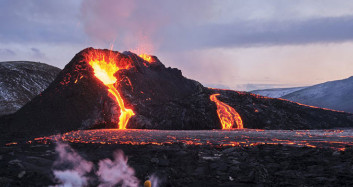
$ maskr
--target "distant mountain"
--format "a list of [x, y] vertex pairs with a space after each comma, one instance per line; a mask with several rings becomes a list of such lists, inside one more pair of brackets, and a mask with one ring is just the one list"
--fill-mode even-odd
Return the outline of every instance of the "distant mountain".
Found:
[[10, 61], [6, 62], [0, 62], [0, 115], [10, 114], [15, 112], [34, 97], [46, 88], [53, 81], [56, 76], [60, 71], [60, 69], [43, 63], [34, 62], [26, 61]]
[[305, 104], [315, 106], [326, 108], [343, 111], [349, 112], [353, 113], [353, 76], [349, 78], [341, 80], [333, 81], [328, 82], [308, 87], [291, 93], [281, 97], [285, 99]]
[[250, 92], [252, 93], [268, 97], [275, 98], [279, 98], [291, 93], [301, 90], [307, 87], [295, 87], [291, 88], [276, 88], [270, 89], [258, 90], [254, 90]]

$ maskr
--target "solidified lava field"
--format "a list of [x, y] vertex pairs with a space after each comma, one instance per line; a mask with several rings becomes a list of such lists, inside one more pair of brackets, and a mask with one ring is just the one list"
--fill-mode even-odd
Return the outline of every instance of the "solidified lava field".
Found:
[[[64, 134], [38, 138], [32, 141], [3, 144], [0, 150], [0, 186], [44, 186], [61, 184], [53, 173], [53, 168], [58, 159], [59, 155], [56, 149], [56, 142], [66, 142], [84, 159], [91, 162], [95, 165], [93, 172], [97, 170], [98, 163], [103, 159], [111, 158], [116, 150], [122, 150], [128, 159], [127, 164], [135, 170], [135, 175], [139, 181], [139, 186], [152, 175], [157, 175], [161, 182], [159, 186], [296, 186], [348, 186], [353, 185], [353, 129], [309, 130], [260, 130], [252, 129], [230, 130], [202, 130], [184, 131], [154, 130], [130, 130], [103, 129], [99, 130], [84, 130], [69, 132]], [[89, 186], [98, 186], [99, 182], [90, 174], [92, 180]]]
[[264, 144], [287, 145], [303, 147], [303, 146], [315, 148], [330, 148], [336, 150], [344, 151], [348, 147], [353, 147], [353, 129], [308, 130], [271, 130], [249, 129], [219, 130], [138, 130], [128, 129], [124, 130], [112, 129], [99, 129], [97, 130], [82, 130], [70, 132], [63, 134], [40, 138], [36, 138], [35, 141], [43, 142], [52, 141], [61, 141], [75, 143], [88, 143], [111, 144], [120, 144], [143, 145], [150, 144], [161, 145], [181, 143], [191, 145], [229, 146], [252, 146]]

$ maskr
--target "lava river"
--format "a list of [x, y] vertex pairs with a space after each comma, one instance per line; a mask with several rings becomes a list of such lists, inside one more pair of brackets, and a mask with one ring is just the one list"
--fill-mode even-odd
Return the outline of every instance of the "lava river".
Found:
[[303, 147], [322, 148], [330, 148], [336, 150], [344, 151], [346, 147], [353, 146], [353, 129], [337, 130], [268, 130], [246, 129], [220, 130], [150, 130], [138, 130], [128, 129], [123, 131], [114, 129], [100, 129], [98, 130], [82, 130], [70, 132], [60, 135], [55, 135], [47, 137], [36, 138], [35, 141], [45, 143], [56, 141], [61, 141], [75, 143], [88, 143], [111, 144], [120, 144], [143, 145], [149, 144], [162, 145], [179, 143], [191, 145], [227, 146], [254, 146], [264, 144], [286, 145]]
[[[126, 129], [129, 119], [135, 114], [133, 110], [125, 107], [124, 101], [115, 85], [118, 80], [115, 76], [115, 73], [122, 69], [127, 69], [131, 68], [132, 62], [126, 60], [124, 61], [120, 59], [118, 55], [113, 53], [104, 51], [90, 50], [85, 56], [85, 61], [89, 63], [92, 68], [93, 68], [95, 77], [107, 86], [107, 89], [111, 95], [110, 95], [115, 101], [118, 105], [120, 109], [120, 115], [118, 125], [118, 129]], [[244, 125], [240, 116], [235, 110], [235, 109], [217, 99], [220, 94], [214, 94], [209, 97], [211, 101], [215, 102], [217, 109], [217, 113], [219, 117], [220, 121], [222, 125], [222, 129], [233, 129], [231, 128], [242, 129]], [[138, 55], [149, 63], [153, 63], [152, 57], [146, 54]]]
[[219, 117], [220, 121], [222, 125], [222, 129], [230, 129], [234, 128], [239, 129], [243, 129], [243, 122], [240, 116], [235, 110], [235, 109], [224, 103], [218, 100], [217, 97], [221, 94], [213, 94], [210, 96], [210, 100], [216, 103], [217, 107], [217, 113]]
[[126, 129], [127, 124], [131, 116], [135, 115], [132, 109], [125, 108], [124, 101], [121, 96], [117, 89], [115, 88], [114, 83], [116, 83], [117, 79], [114, 74], [121, 69], [129, 69], [131, 64], [131, 63], [127, 62], [117, 63], [121, 61], [119, 61], [117, 56], [112, 53], [107, 53], [94, 51], [90, 51], [86, 56], [86, 60], [91, 66], [94, 70], [95, 76], [106, 85], [108, 90], [114, 97], [112, 97], [120, 107], [120, 114], [118, 126], [119, 129]]

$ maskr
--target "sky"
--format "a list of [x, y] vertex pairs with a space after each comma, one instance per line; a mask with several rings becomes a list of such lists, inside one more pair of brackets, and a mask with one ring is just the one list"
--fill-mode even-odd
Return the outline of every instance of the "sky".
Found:
[[155, 55], [167, 66], [174, 67], [182, 70], [184, 76], [198, 81], [207, 86], [250, 91], [249, 90], [280, 87], [306, 86], [333, 80], [343, 79], [353, 75], [353, 1], [347, 0], [300, 0], [292, 1], [270, 0], [180, 0], [176, 1], [168, 0], [78, 0], [74, 1], [68, 0], [0, 0], [0, 61], [21, 60], [42, 62], [62, 68], [80, 51], [86, 47], [103, 48], [112, 48], [118, 51], [130, 51]]

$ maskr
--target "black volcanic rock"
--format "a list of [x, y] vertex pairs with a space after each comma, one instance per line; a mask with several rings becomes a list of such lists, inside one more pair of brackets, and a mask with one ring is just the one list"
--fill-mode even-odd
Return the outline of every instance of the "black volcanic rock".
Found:
[[10, 114], [15, 112], [32, 99], [42, 91], [54, 80], [57, 75], [61, 70], [59, 68], [48, 65], [43, 63], [26, 61], [9, 61], [7, 62], [0, 62], [0, 116], [3, 115]]
[[122, 80], [128, 78], [131, 82], [121, 81], [117, 84], [121, 89], [124, 97], [133, 107], [136, 115], [131, 118], [131, 123], [129, 123], [128, 128], [168, 129], [210, 129], [221, 128], [214, 103], [210, 101], [209, 97], [212, 92], [205, 88], [198, 82], [183, 77], [181, 71], [175, 68], [167, 68], [154, 56], [155, 62], [151, 63], [147, 67], [143, 65], [143, 60], [133, 53], [125, 53], [136, 62], [136, 67], [125, 71], [120, 71], [116, 74]]
[[303, 106], [284, 100], [266, 98], [247, 93], [206, 88], [196, 81], [183, 77], [180, 70], [173, 68], [166, 68], [156, 57], [152, 57], [152, 62], [147, 62], [135, 54], [128, 52], [120, 53], [107, 50], [99, 50], [91, 48], [87, 48], [76, 55], [44, 92], [36, 97], [17, 112], [2, 122], [14, 134], [24, 133], [33, 136], [45, 135], [79, 129], [102, 128], [116, 128], [120, 114], [120, 108], [109, 94], [106, 86], [95, 77], [93, 69], [88, 63], [85, 56], [92, 51], [117, 56], [116, 63], [130, 65], [130, 69], [122, 69], [114, 74], [118, 81], [113, 85], [121, 94], [125, 102], [125, 107], [134, 111], [135, 115], [131, 118], [126, 128], [171, 129], [221, 129], [221, 124], [218, 118], [216, 104], [210, 100], [210, 94], [220, 93], [219, 99], [233, 107], [243, 119], [245, 128], [290, 129], [305, 129], [343, 127], [353, 126], [353, 115]]
[[8, 120], [7, 118], [10, 131], [17, 133], [42, 135], [70, 131], [76, 129], [83, 129], [92, 127], [92, 124], [100, 123], [104, 121], [111, 122], [107, 119], [112, 119], [114, 114], [111, 110], [110, 106], [114, 105], [114, 101], [108, 96], [108, 92], [104, 84], [96, 78], [90, 65], [84, 61], [83, 51], [73, 58], [70, 63], [66, 65], [64, 69], [59, 74], [55, 80], [51, 83], [47, 89], [28, 103], [12, 116]]
[[[117, 150], [122, 150], [128, 158], [128, 165], [135, 169], [135, 175], [140, 181], [141, 186], [152, 173], [160, 179], [159, 186], [293, 186], [293, 183], [297, 186], [353, 186], [353, 169], [351, 165], [353, 154], [352, 148], [347, 148], [346, 151], [339, 152], [329, 149], [321, 149], [275, 145], [265, 145], [245, 147], [236, 147], [229, 151], [225, 151], [229, 147], [195, 146], [181, 146], [177, 144], [161, 146], [145, 145], [93, 144], [70, 144], [70, 146], [87, 160], [97, 164], [99, 160], [107, 159]], [[60, 185], [54, 177], [52, 170], [58, 155], [55, 151], [55, 144], [43, 144], [33, 143], [8, 146], [2, 146], [0, 150], [2, 155], [0, 162], [0, 186], [51, 186]], [[90, 180], [90, 186], [99, 186], [98, 179], [89, 174]]]
[[[221, 127], [216, 111], [216, 107], [209, 99], [210, 91], [197, 82], [183, 77], [180, 70], [167, 68], [154, 56], [154, 63], [148, 63], [133, 53], [125, 52], [126, 53], [112, 52], [120, 58], [118, 63], [125, 62], [131, 63], [132, 67], [128, 70], [120, 70], [114, 75], [119, 78], [115, 85], [120, 92], [125, 101], [125, 107], [134, 109], [135, 115], [131, 118], [127, 127], [132, 128], [173, 129], [212, 129]], [[45, 135], [79, 129], [102, 128], [116, 128], [120, 114], [120, 108], [109, 95], [107, 88], [102, 82], [95, 77], [93, 69], [85, 60], [85, 55], [94, 48], [88, 48], [77, 54], [65, 67], [48, 88], [13, 115], [9, 117], [4, 125], [8, 126], [11, 132], [35, 135]], [[106, 50], [96, 50], [108, 54], [112, 51]]]

